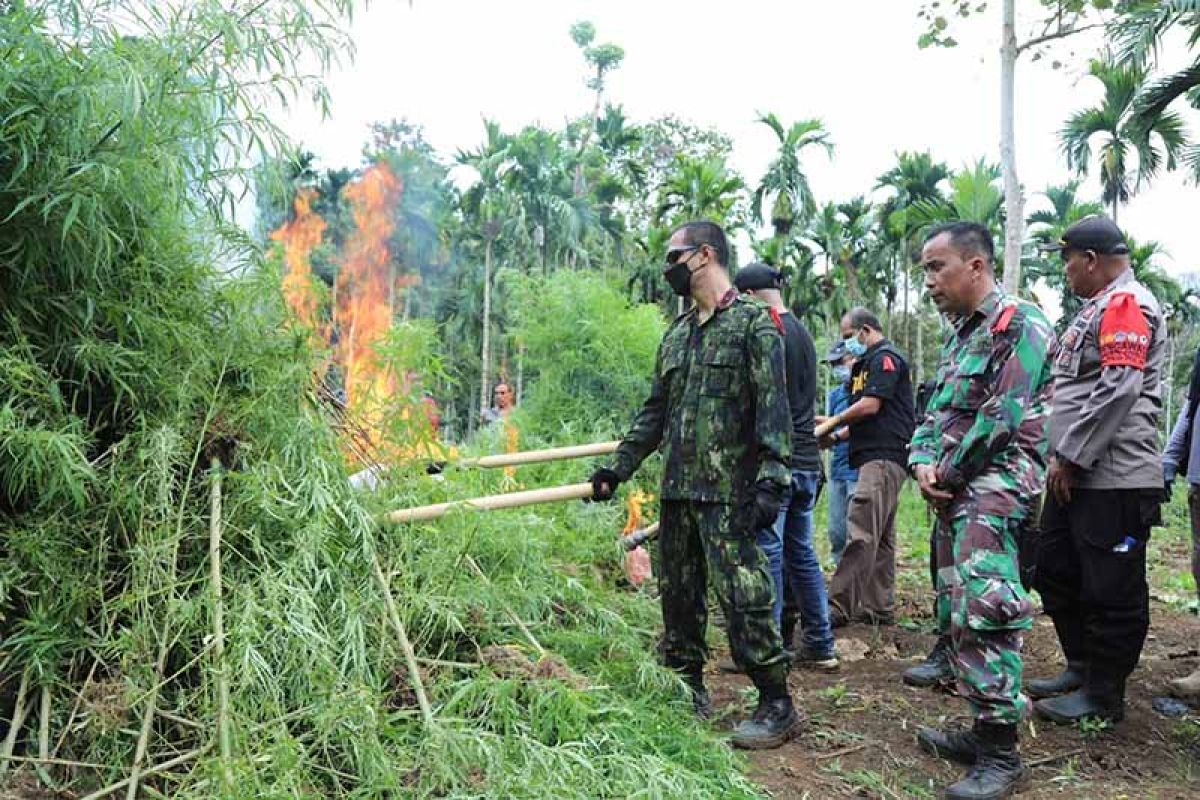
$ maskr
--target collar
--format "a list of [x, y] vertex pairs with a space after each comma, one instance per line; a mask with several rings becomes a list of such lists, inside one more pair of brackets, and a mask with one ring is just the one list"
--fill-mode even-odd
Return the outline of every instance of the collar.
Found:
[[1118, 288], [1134, 281], [1135, 275], [1131, 265], [1092, 297], [1087, 299], [1084, 303], [1095, 303], [1114, 291]]
[[736, 287], [730, 287], [727, 291], [718, 301], [716, 308], [716, 310], [724, 310], [732, 306], [738, 297], [739, 293]]
[[861, 358], [855, 363], [865, 363], [868, 357], [886, 345], [890, 344], [889, 340], [885, 337], [878, 342], [868, 347]]
[[988, 320], [995, 316], [999, 311], [1006, 294], [998, 284], [992, 291], [988, 293], [980, 304], [973, 312], [958, 317], [953, 323], [957, 335], [961, 337], [975, 328], [976, 323], [980, 323]]

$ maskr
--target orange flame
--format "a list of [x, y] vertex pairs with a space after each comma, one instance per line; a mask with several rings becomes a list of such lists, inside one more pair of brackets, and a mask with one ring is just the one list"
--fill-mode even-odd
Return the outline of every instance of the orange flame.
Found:
[[633, 492], [628, 496], [627, 503], [627, 509], [628, 515], [626, 524], [622, 531], [622, 535], [629, 535], [642, 526], [643, 520], [643, 514], [642, 510], [644, 505], [652, 500], [652, 496], [639, 490]]
[[397, 389], [397, 377], [379, 364], [375, 348], [389, 330], [393, 315], [391, 297], [390, 256], [387, 243], [395, 227], [396, 210], [403, 189], [402, 182], [383, 162], [368, 168], [362, 178], [350, 184], [344, 193], [350, 203], [356, 227], [347, 244], [337, 282], [337, 298], [335, 317], [340, 333], [338, 345], [339, 360], [344, 366], [347, 401], [351, 414], [363, 424], [378, 445], [382, 428], [382, 406]]
[[289, 307], [301, 323], [310, 328], [316, 329], [318, 300], [313, 283], [311, 255], [314, 249], [320, 244], [327, 226], [325, 221], [311, 209], [311, 204], [316, 195], [315, 189], [307, 188], [300, 190], [294, 200], [295, 216], [270, 233], [270, 240], [282, 243], [287, 272], [283, 280], [283, 294]]

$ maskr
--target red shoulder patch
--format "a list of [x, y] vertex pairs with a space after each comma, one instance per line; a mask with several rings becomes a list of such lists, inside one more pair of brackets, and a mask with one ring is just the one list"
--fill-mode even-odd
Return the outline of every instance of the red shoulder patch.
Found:
[[1017, 309], [1015, 304], [1007, 307], [1003, 310], [992, 327], [992, 333], [1004, 333], [1008, 328]]
[[892, 372], [896, 371], [896, 366], [894, 361], [889, 354], [884, 354], [882, 360], [882, 369], [887, 372]]
[[784, 327], [780, 313], [776, 308], [772, 307], [768, 309], [768, 310], [776, 328], [781, 335], [784, 334]]
[[1145, 369], [1150, 343], [1150, 332], [1147, 320], [1134, 295], [1128, 291], [1113, 295], [1103, 313], [1100, 324], [1099, 343], [1102, 367], [1127, 366], [1140, 370]]

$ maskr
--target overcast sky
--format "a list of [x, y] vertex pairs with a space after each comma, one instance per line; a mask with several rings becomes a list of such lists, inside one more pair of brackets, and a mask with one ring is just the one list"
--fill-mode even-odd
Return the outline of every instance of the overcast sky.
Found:
[[[638, 122], [669, 113], [724, 131], [734, 140], [733, 164], [754, 186], [775, 150], [772, 131], [754, 121], [758, 111], [774, 111], [786, 124], [805, 117], [821, 117], [837, 145], [832, 160], [814, 151], [805, 161], [818, 201], [839, 201], [871, 190], [877, 176], [894, 164], [897, 150], [928, 150], [954, 168], [983, 156], [998, 162], [999, 2], [993, 2], [983, 16], [955, 23], [959, 48], [919, 51], [918, 0], [679, 2], [672, 0], [440, 0], [377, 0], [352, 23], [357, 52], [354, 63], [331, 75], [332, 119], [323, 121], [307, 110], [293, 112], [285, 127], [320, 158], [322, 167], [358, 165], [369, 122], [403, 117], [424, 126], [429, 140], [446, 156], [482, 141], [482, 118], [496, 118], [510, 132], [532, 122], [554, 127], [591, 109], [583, 60], [567, 31], [572, 23], [586, 18], [597, 26], [597, 43], [613, 42], [625, 48], [625, 61], [609, 80], [606, 97]], [[1046, 202], [1036, 192], [1069, 178], [1055, 135], [1070, 112], [1099, 100], [1099, 83], [1086, 75], [1086, 62], [1101, 41], [1096, 37], [1056, 48], [1053, 55], [1067, 63], [1062, 70], [1021, 59], [1017, 87], [1017, 149], [1019, 173], [1032, 211]], [[1200, 242], [1195, 234], [1199, 189], [1172, 175], [1164, 176], [1121, 211], [1121, 226], [1139, 240], [1158, 240], [1168, 250], [1163, 266], [1176, 273], [1200, 269]], [[1099, 195], [1094, 175], [1084, 189]], [[1017, 8], [1037, 6], [1034, 0], [1020, 0]]]

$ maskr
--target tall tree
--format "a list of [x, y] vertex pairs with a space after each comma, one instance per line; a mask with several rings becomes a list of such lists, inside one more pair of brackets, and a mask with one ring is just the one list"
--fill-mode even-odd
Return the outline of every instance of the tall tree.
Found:
[[1100, 139], [1097, 155], [1103, 202], [1110, 206], [1112, 219], [1117, 220], [1120, 203], [1127, 203], [1135, 191], [1146, 184], [1162, 168], [1175, 169], [1180, 152], [1187, 145], [1183, 119], [1178, 114], [1163, 109], [1155, 119], [1134, 119], [1135, 100], [1146, 79], [1146, 70], [1139, 66], [1126, 66], [1107, 60], [1092, 60], [1089, 73], [1104, 86], [1104, 96], [1100, 104], [1076, 112], [1069, 117], [1059, 135], [1068, 166], [1080, 175], [1086, 175], [1091, 167], [1093, 139]]
[[728, 227], [737, 227], [735, 209], [745, 187], [741, 177], [731, 170], [724, 159], [719, 157], [696, 159], [684, 156], [677, 159], [674, 171], [660, 189], [660, 200], [656, 216], [659, 222], [681, 222], [689, 219], [706, 218]]
[[593, 72], [587, 83], [588, 88], [594, 92], [594, 98], [592, 111], [586, 122], [577, 153], [574, 184], [573, 188], [576, 195], [581, 196], [584, 191], [583, 157], [592, 136], [599, 122], [604, 88], [607, 74], [619, 66], [624, 57], [624, 50], [620, 46], [610, 43], [592, 46], [596, 32], [592, 22], [582, 21], [571, 26], [570, 31], [571, 38], [581, 50], [587, 64]]
[[[1113, 24], [1119, 59], [1124, 63], [1139, 67], [1152, 65], [1157, 60], [1163, 38], [1172, 30], [1182, 29], [1186, 34], [1186, 45], [1190, 54], [1190, 63], [1147, 85], [1136, 100], [1130, 124], [1137, 129], [1150, 129], [1167, 108], [1182, 100], [1194, 108], [1200, 107], [1200, 5], [1192, 0], [1163, 0], [1159, 2], [1135, 3]], [[1193, 181], [1200, 182], [1200, 142], [1195, 142], [1183, 149], [1181, 159]]]
[[771, 199], [770, 222], [777, 236], [786, 236], [794, 225], [804, 225], [816, 213], [816, 203], [802, 164], [802, 154], [808, 148], [822, 148], [828, 156], [832, 154], [834, 147], [829, 134], [820, 119], [805, 119], [785, 127], [774, 113], [760, 114], [757, 121], [771, 128], [778, 141], [778, 149], [753, 195], [751, 209], [753, 219], [760, 224], [764, 222], [763, 207]]
[[[1049, 44], [1104, 25], [1104, 15], [1113, 8], [1113, 0], [1039, 0], [1038, 18], [1024, 42], [1018, 37], [1015, 0], [1003, 0], [1000, 9], [1001, 37], [1000, 60], [1000, 156], [1003, 174], [1003, 188], [1005, 203], [1005, 251], [1016, 255], [1004, 275], [1004, 287], [1015, 295], [1020, 285], [1020, 269], [1024, 232], [1024, 197], [1017, 170], [1015, 126], [1015, 90], [1017, 61], [1022, 54], [1032, 51], [1034, 60], [1042, 59]], [[986, 11], [989, 4], [968, 0], [953, 0], [947, 4], [939, 0], [928, 0], [917, 14], [926, 23], [927, 29], [918, 39], [918, 47], [955, 47], [958, 43], [950, 33], [950, 20], [954, 17], [966, 18]], [[1061, 66], [1061, 61], [1053, 60], [1054, 67]]]

